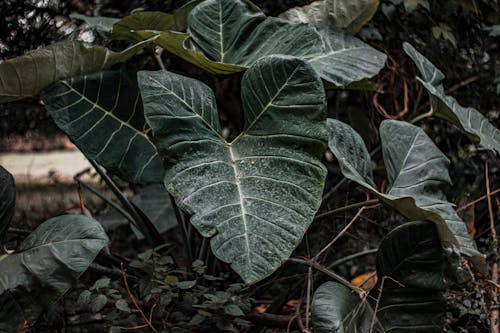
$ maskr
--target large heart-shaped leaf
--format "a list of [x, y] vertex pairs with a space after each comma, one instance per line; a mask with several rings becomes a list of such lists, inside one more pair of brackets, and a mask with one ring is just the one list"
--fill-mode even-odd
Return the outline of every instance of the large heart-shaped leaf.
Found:
[[[10, 224], [14, 211], [16, 197], [16, 193], [14, 180], [11, 174], [7, 170], [0, 166], [0, 246], [2, 246], [2, 241], [4, 234], [8, 228]], [[2, 251], [0, 249], [0, 254]]]
[[384, 120], [380, 128], [384, 161], [387, 170], [388, 184], [388, 189], [386, 193], [381, 193], [375, 188], [372, 173], [370, 156], [360, 136], [348, 125], [333, 119], [328, 119], [329, 135], [329, 148], [338, 160], [343, 174], [349, 179], [354, 181], [372, 192], [385, 204], [395, 209], [411, 220], [417, 219], [434, 221], [437, 225], [443, 246], [452, 248], [459, 247], [461, 253], [471, 257], [480, 270], [484, 269], [484, 258], [478, 251], [464, 224], [444, 195], [443, 188], [451, 183], [448, 172], [449, 160], [434, 144], [422, 129], [405, 122]]
[[82, 42], [74, 41], [58, 43], [29, 52], [25, 55], [4, 61], [0, 63], [0, 103], [10, 102], [26, 98], [35, 97], [45, 87], [60, 80], [74, 76], [97, 72], [109, 68], [117, 63], [125, 61], [130, 58], [140, 50], [151, 43], [151, 40], [144, 40], [120, 52], [114, 52], [106, 48], [99, 46], [86, 47]]
[[233, 267], [248, 284], [259, 281], [273, 272], [291, 253], [300, 242], [320, 203], [326, 171], [320, 159], [326, 148], [326, 122], [325, 97], [322, 82], [311, 66], [300, 59], [280, 56], [262, 58], [245, 73], [242, 83], [242, 98], [245, 120], [244, 131], [233, 142], [227, 142], [222, 135], [213, 92], [201, 82], [164, 71], [139, 73], [139, 83], [145, 107], [146, 119], [153, 130], [156, 144], [167, 165], [165, 184], [181, 209], [193, 215], [191, 221], [205, 237], [212, 237], [211, 246], [216, 256]]
[[149, 128], [145, 121], [141, 99], [135, 78], [131, 78], [123, 71], [103, 71], [103, 72], [71, 78], [52, 85], [43, 92], [42, 98], [49, 112], [58, 126], [65, 131], [78, 148], [91, 160], [95, 160], [107, 169], [115, 173], [124, 179], [134, 183], [161, 183], [164, 175], [162, 162], [154, 145], [148, 137]]
[[179, 32], [187, 29], [187, 23], [188, 15], [193, 8], [202, 1], [196, 0], [188, 3], [176, 10], [171, 14], [160, 12], [136, 12], [122, 19], [113, 26], [113, 31], [110, 38], [121, 40], [126, 40], [134, 42], [139, 42], [150, 39], [155, 39], [155, 43], [163, 48], [187, 61], [192, 63], [199, 67], [206, 69], [209, 73], [216, 74], [231, 74], [245, 70], [244, 67], [216, 62], [209, 59], [200, 51], [183, 47], [190, 34]]
[[304, 6], [292, 8], [279, 15], [279, 17], [297, 23], [331, 24], [340, 28], [344, 28], [354, 34], [358, 32], [364, 24], [365, 24], [374, 16], [379, 4], [379, 0], [318, 0]]
[[143, 30], [138, 30], [131, 26], [123, 26], [123, 33], [119, 34], [124, 38], [135, 41], [158, 36], [155, 42], [165, 49], [213, 74], [228, 74], [242, 71], [264, 56], [276, 54], [296, 56], [311, 63], [322, 78], [338, 86], [344, 86], [376, 75], [384, 65], [386, 56], [343, 30], [332, 27], [319, 28], [308, 24], [296, 24], [276, 18], [268, 17], [252, 8], [246, 2], [239, 0], [207, 0], [195, 7], [188, 16], [188, 34], [166, 31], [155, 31], [146, 24], [142, 26]]
[[[361, 299], [352, 293], [350, 289], [335, 282], [327, 282], [320, 286], [315, 293], [312, 307], [314, 331], [322, 333], [340, 332], [344, 333], [379, 332], [443, 332], [445, 300], [443, 296], [444, 285], [444, 269], [445, 257], [435, 230], [435, 226], [429, 222], [410, 222], [393, 230], [382, 242], [377, 253], [377, 266], [378, 284], [369, 294], [367, 298]], [[379, 305], [375, 314], [376, 299], [379, 298]]]
[[491, 124], [480, 112], [473, 108], [461, 106], [453, 97], [446, 95], [442, 83], [445, 75], [412, 46], [408, 43], [404, 43], [403, 47], [405, 51], [415, 63], [423, 78], [417, 78], [431, 95], [432, 114], [450, 122], [465, 132], [472, 141], [477, 142], [484, 148], [500, 153], [500, 130]]
[[50, 219], [41, 225], [23, 241], [18, 250], [12, 254], [6, 254], [0, 257], [0, 332], [16, 333], [20, 331], [21, 326], [24, 321], [33, 322], [43, 310], [47, 310], [53, 302], [62, 296], [88, 267], [102, 248], [107, 244], [108, 238], [97, 221], [81, 215], [66, 215]]
[[241, 0], [207, 0], [194, 8], [189, 17], [188, 25], [192, 40], [191, 45], [202, 50], [208, 56], [215, 61], [248, 67], [261, 57], [273, 54], [284, 54], [298, 57], [309, 62], [320, 75], [324, 79], [338, 86], [344, 86], [353, 82], [372, 77], [379, 72], [384, 65], [387, 56], [340, 29], [332, 27], [317, 28], [312, 25], [304, 24], [294, 24], [277, 18], [267, 17], [261, 13], [252, 12]]

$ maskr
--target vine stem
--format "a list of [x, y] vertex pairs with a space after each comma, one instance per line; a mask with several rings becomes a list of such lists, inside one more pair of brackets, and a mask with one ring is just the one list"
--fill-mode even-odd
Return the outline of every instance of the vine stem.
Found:
[[338, 214], [342, 212], [362, 207], [366, 207], [378, 204], [380, 203], [380, 199], [373, 199], [365, 201], [356, 203], [345, 206], [329, 211], [323, 213], [315, 216], [314, 219], [315, 221], [330, 216]]
[[127, 292], [131, 300], [145, 322], [150, 328], [154, 333], [158, 333], [157, 329], [152, 325], [152, 323], [145, 314], [140, 307], [131, 291], [129, 287], [125, 270], [123, 263], [121, 263], [121, 268], [124, 284]]
[[[492, 237], [492, 241], [494, 257], [492, 261], [491, 274], [491, 279], [494, 284], [498, 284], [498, 242], [494, 219], [489, 178], [489, 174], [488, 161], [485, 161], [485, 174], [487, 195], [487, 199], [490, 222], [490, 226]], [[500, 312], [498, 308], [495, 307], [498, 305], [498, 289], [496, 286], [492, 288], [491, 294], [493, 302], [494, 303], [492, 307], [493, 308], [490, 313], [490, 333], [499, 333], [500, 329], [498, 321], [500, 316]]]
[[348, 281], [341, 276], [332, 271], [313, 260], [309, 260], [297, 258], [290, 258], [286, 261], [296, 263], [312, 267], [330, 277], [345, 286], [357, 293], [360, 297], [364, 297], [367, 293], [361, 288], [359, 288], [353, 285]]
[[362, 206], [348, 224], [336, 235], [332, 241], [331, 241], [312, 258], [312, 260], [317, 261], [318, 258], [326, 251], [351, 227], [355, 221], [359, 218], [366, 207], [367, 206]]

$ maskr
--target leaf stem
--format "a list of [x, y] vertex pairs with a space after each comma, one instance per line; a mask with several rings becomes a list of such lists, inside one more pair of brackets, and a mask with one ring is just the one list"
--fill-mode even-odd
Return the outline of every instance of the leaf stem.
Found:
[[366, 293], [363, 289], [355, 286], [341, 276], [339, 275], [315, 261], [311, 260], [306, 260], [298, 258], [290, 258], [286, 261], [300, 264], [309, 266], [323, 273], [328, 276], [357, 293], [360, 297], [364, 297]]
[[162, 70], [166, 70], [165, 63], [164, 65], [162, 58], [161, 60], [162, 51], [163, 53], [163, 48], [159, 48], [153, 51], [154, 55], [155, 58], [161, 69]]
[[124, 207], [140, 228], [139, 229], [149, 243], [155, 246], [158, 246], [164, 243], [163, 242], [159, 234], [157, 235], [153, 234], [151, 229], [149, 229], [145, 222], [136, 210], [136, 209], [129, 201], [114, 182], [103, 170], [94, 160], [88, 159], [90, 163], [115, 195], [120, 202]]
[[433, 116], [434, 112], [432, 109], [429, 112], [425, 113], [422, 114], [416, 117], [411, 120], [410, 121], [411, 124], [413, 124], [423, 119]]
[[374, 205], [380, 203], [379, 199], [373, 199], [361, 202], [360, 202], [345, 206], [329, 211], [323, 213], [315, 216], [313, 220], [320, 220], [326, 217], [334, 215], [350, 210], [362, 207], [365, 207]]

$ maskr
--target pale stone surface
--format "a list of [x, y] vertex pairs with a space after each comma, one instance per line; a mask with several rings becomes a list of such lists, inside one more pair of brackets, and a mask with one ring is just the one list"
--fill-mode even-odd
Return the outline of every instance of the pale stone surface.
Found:
[[69, 151], [65, 150], [63, 151], [37, 152], [23, 153], [4, 153], [0, 154], [0, 164], [12, 174], [17, 182], [41, 182], [41, 183], [54, 181], [63, 182], [73, 182], [73, 176], [79, 172], [87, 168], [91, 168], [91, 166], [81, 152], [77, 150]]

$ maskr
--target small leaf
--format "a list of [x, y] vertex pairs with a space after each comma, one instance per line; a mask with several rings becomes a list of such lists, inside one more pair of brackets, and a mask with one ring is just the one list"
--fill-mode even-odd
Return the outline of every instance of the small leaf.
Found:
[[196, 284], [197, 281], [195, 280], [191, 281], [182, 281], [177, 283], [177, 287], [184, 290], [193, 288]]
[[447, 24], [443, 23], [439, 23], [439, 25], [437, 26], [432, 27], [431, 31], [434, 37], [434, 38], [439, 39], [447, 40], [448, 41], [455, 47], [457, 46], [457, 42], [455, 37], [451, 29]]
[[365, 24], [374, 16], [379, 4], [379, 0], [318, 0], [304, 6], [292, 8], [280, 14], [279, 17], [297, 23], [307, 23], [322, 24], [326, 25], [331, 24], [340, 28], [344, 28], [354, 34], [358, 32], [364, 24]]
[[108, 278], [102, 278], [98, 280], [94, 283], [94, 285], [89, 289], [92, 290], [97, 290], [101, 289], [108, 288], [110, 284], [110, 279]]
[[119, 299], [115, 302], [115, 306], [118, 310], [129, 313], [131, 310], [127, 302], [123, 299]]
[[430, 6], [428, 0], [404, 0], [403, 2], [405, 10], [407, 13], [411, 13], [416, 10], [418, 6], [422, 6], [424, 8], [428, 11], [430, 10]]
[[169, 285], [177, 285], [179, 281], [178, 277], [176, 276], [171, 275], [167, 275], [164, 280], [165, 283]]
[[106, 305], [108, 300], [107, 296], [103, 295], [104, 294], [100, 294], [93, 298], [90, 307], [91, 305], [91, 310], [93, 313], [97, 313], [103, 309]]
[[206, 267], [204, 264], [204, 262], [200, 260], [195, 260], [192, 264], [193, 271], [200, 275], [204, 274]]
[[91, 301], [92, 295], [92, 294], [89, 290], [85, 290], [81, 292], [77, 300], [77, 304], [81, 306], [89, 306]]
[[224, 312], [229, 315], [237, 317], [239, 316], [243, 316], [244, 314], [240, 307], [234, 304], [229, 304], [224, 307]]
[[199, 325], [203, 323], [207, 320], [207, 317], [204, 316], [198, 313], [196, 313], [191, 319], [189, 323], [190, 326], [195, 326]]
[[109, 35], [112, 31], [114, 24], [121, 19], [110, 17], [96, 16], [88, 16], [74, 13], [69, 16], [73, 20], [79, 20], [83, 21], [91, 28], [95, 29], [99, 33], [105, 37]]

